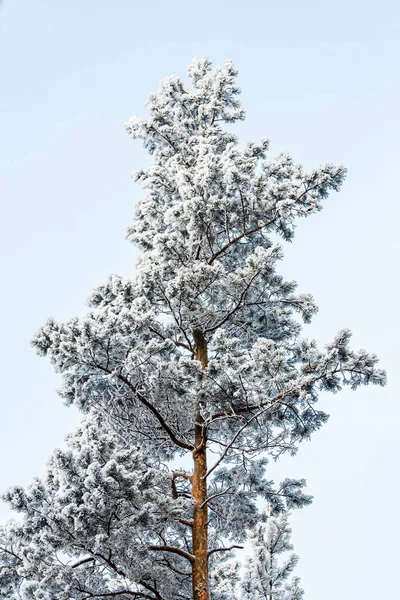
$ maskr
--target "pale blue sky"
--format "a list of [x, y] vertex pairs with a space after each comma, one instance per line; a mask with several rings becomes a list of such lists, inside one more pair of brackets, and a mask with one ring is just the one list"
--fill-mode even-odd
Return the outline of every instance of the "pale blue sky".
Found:
[[[47, 456], [76, 422], [76, 413], [63, 407], [55, 392], [58, 382], [49, 364], [30, 349], [29, 338], [48, 315], [63, 319], [83, 312], [89, 289], [113, 271], [129, 277], [134, 271], [135, 251], [123, 238], [139, 191], [128, 175], [147, 160], [138, 143], [133, 144], [123, 130], [123, 122], [132, 114], [145, 114], [144, 101], [163, 75], [182, 74], [194, 55], [208, 55], [217, 65], [231, 57], [238, 65], [248, 119], [236, 128], [241, 140], [270, 136], [272, 154], [286, 149], [309, 167], [324, 161], [345, 162], [350, 172], [342, 193], [331, 198], [322, 214], [300, 223], [295, 243], [285, 247], [286, 259], [281, 267], [286, 275], [299, 281], [300, 289], [314, 294], [321, 311], [303, 334], [327, 343], [338, 329], [348, 325], [354, 332], [354, 345], [377, 352], [388, 371], [389, 383], [385, 389], [369, 388], [325, 398], [322, 404], [332, 414], [329, 424], [300, 450], [299, 456], [272, 467], [272, 473], [306, 477], [314, 505], [293, 516], [294, 541], [301, 558], [299, 569], [308, 600], [348, 600], [397, 596], [399, 517], [399, 382], [399, 206], [400, 4], [395, 1], [269, 1], [137, 2], [125, 0], [5, 0], [0, 10], [0, 167], [2, 288], [0, 317], [2, 384], [1, 389], [0, 490], [14, 483], [28, 483], [31, 477], [42, 472]], [[0, 518], [5, 518], [8, 512], [0, 507]]]

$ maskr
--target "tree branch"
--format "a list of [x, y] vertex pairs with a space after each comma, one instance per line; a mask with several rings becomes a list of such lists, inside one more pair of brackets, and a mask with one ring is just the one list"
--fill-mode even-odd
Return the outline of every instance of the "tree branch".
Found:
[[131, 391], [135, 394], [139, 401], [151, 411], [158, 421], [163, 429], [168, 435], [173, 443], [178, 446], [185, 449], [192, 451], [194, 448], [194, 446], [183, 441], [176, 437], [176, 436], [168, 425], [165, 420], [159, 412], [136, 388], [125, 376], [117, 374], [113, 374], [110, 370], [95, 363], [94, 363], [96, 367], [110, 375], [115, 375], [115, 377], [128, 386]]
[[182, 478], [187, 480], [192, 481], [193, 475], [190, 474], [185, 471], [174, 471], [172, 474], [172, 475], [174, 479], [178, 478]]
[[[194, 350], [192, 348], [185, 344], [176, 340], [171, 339], [171, 340], [177, 347], [181, 347], [185, 349], [191, 353], [192, 354], [194, 354]], [[171, 338], [167, 338], [153, 327], [149, 327], [150, 331], [151, 331], [157, 335], [162, 339], [165, 341], [166, 339], [170, 339]]]
[[233, 545], [227, 548], [217, 548], [213, 549], [208, 552], [208, 557], [217, 552], [223, 552], [230, 551], [234, 549], [242, 549], [245, 547], [237, 545]]
[[[295, 388], [284, 391], [272, 398], [258, 404], [248, 405], [240, 407], [232, 407], [232, 409], [216, 413], [210, 418], [209, 424], [220, 418], [227, 417], [233, 417], [253, 410], [265, 408], [270, 408], [273, 404], [282, 400], [289, 395], [297, 391]], [[308, 382], [308, 385], [314, 385], [318, 381], [330, 375], [334, 375], [343, 369], [336, 369], [330, 372], [327, 372], [314, 378], [313, 380]]]
[[194, 562], [195, 558], [192, 554], [180, 548], [173, 547], [171, 546], [165, 545], [163, 546], [149, 546], [148, 549], [153, 551], [157, 551], [168, 552], [176, 554], [188, 560], [192, 563]]
[[71, 564], [71, 568], [76, 568], [80, 566], [89, 562], [91, 562], [95, 561], [95, 558], [93, 557], [86, 557], [88, 558], [83, 559], [76, 563], [72, 565]]
[[78, 588], [80, 592], [87, 593], [86, 600], [93, 598], [120, 598], [123, 594], [131, 596], [138, 599], [143, 598], [150, 600], [157, 600], [156, 596], [151, 596], [142, 592], [134, 592], [130, 590], [123, 590], [115, 592], [96, 593], [92, 593]]
[[181, 518], [179, 518], [176, 520], [180, 523], [189, 527], [193, 527], [193, 521]]
[[245, 422], [243, 426], [239, 429], [233, 437], [230, 443], [226, 445], [224, 450], [220, 457], [216, 462], [207, 472], [203, 477], [205, 479], [219, 466], [226, 456], [228, 452], [232, 447], [235, 442], [242, 432], [252, 421], [256, 419], [270, 408], [270, 406], [268, 406], [261, 410], [250, 418], [249, 420]]
[[117, 375], [117, 377], [132, 389], [138, 398], [140, 402], [150, 410], [154, 415], [159, 422], [162, 427], [166, 432], [169, 436], [172, 442], [176, 445], [182, 448], [192, 451], [194, 448], [194, 446], [183, 441], [177, 438], [157, 409], [139, 392], [136, 389], [124, 376]]
[[242, 239], [248, 236], [265, 228], [274, 223], [278, 219], [278, 215], [269, 221], [252, 229], [247, 231], [243, 231], [240, 235], [226, 243], [222, 248], [216, 252], [214, 252], [208, 262], [210, 266], [215, 260], [217, 258], [232, 246], [234, 245]]
[[234, 485], [230, 486], [224, 490], [220, 492], [216, 493], [211, 496], [210, 496], [200, 504], [200, 509], [202, 508], [212, 500], [218, 497], [220, 497], [228, 493], [234, 486], [232, 486]]
[[220, 322], [216, 325], [209, 328], [205, 329], [204, 333], [212, 332], [223, 326], [237, 311], [246, 305], [242, 303], [253, 282], [259, 274], [258, 272], [251, 277], [250, 281], [248, 281], [246, 286], [243, 290], [235, 307], [230, 310]]

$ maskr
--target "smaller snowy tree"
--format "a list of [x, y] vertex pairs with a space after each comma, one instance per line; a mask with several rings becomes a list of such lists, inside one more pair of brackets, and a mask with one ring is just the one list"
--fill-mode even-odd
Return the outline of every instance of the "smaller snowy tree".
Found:
[[[275, 516], [270, 513], [266, 523], [260, 524], [250, 535], [252, 554], [247, 559], [242, 585], [242, 600], [302, 600], [304, 592], [300, 587], [298, 577], [290, 577], [298, 562], [298, 556], [292, 552], [293, 547], [290, 541], [291, 530], [288, 524], [288, 513], [281, 513]], [[280, 555], [290, 552], [288, 558], [282, 560]]]

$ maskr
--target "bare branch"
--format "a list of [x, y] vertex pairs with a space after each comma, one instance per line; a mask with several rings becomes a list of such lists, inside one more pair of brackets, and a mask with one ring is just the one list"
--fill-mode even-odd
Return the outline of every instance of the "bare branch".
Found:
[[212, 500], [218, 497], [220, 497], [229, 493], [229, 491], [235, 486], [229, 486], [226, 490], [216, 493], [211, 496], [210, 496], [203, 502], [201, 504], [199, 508], [201, 509], [202, 508]]
[[233, 545], [227, 548], [215, 548], [209, 551], [208, 554], [209, 557], [213, 554], [217, 552], [226, 552], [230, 551], [234, 549], [242, 549], [245, 547], [237, 545]]
[[181, 518], [179, 518], [176, 520], [180, 523], [189, 527], [193, 527], [193, 521]]
[[95, 560], [95, 558], [93, 557], [88, 557], [84, 559], [83, 559], [76, 563], [72, 565], [71, 564], [71, 568], [76, 568], [80, 566], [89, 562], [94, 562]]
[[166, 545], [162, 546], [149, 546], [149, 550], [156, 551], [168, 552], [176, 554], [188, 560], [192, 563], [195, 561], [195, 556], [190, 553], [180, 548], [179, 548]]

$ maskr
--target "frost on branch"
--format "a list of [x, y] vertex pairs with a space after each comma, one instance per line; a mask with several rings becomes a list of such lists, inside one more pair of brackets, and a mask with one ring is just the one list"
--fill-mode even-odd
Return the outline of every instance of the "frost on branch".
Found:
[[298, 562], [298, 556], [292, 552], [293, 547], [290, 541], [291, 530], [288, 524], [288, 515], [282, 513], [278, 516], [268, 515], [267, 523], [258, 525], [250, 535], [251, 555], [246, 560], [244, 576], [241, 583], [242, 595], [242, 600], [302, 600], [304, 593], [300, 586], [298, 577], [291, 577]]

